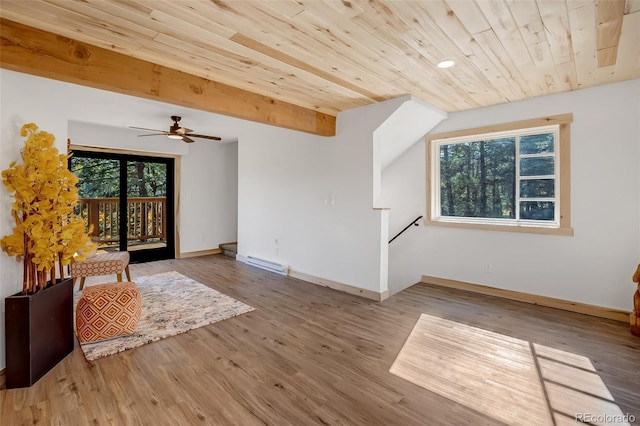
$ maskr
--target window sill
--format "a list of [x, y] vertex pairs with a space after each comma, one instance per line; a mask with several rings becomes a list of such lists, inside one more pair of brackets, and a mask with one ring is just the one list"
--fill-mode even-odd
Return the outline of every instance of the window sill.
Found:
[[436, 221], [434, 220], [427, 219], [423, 222], [425, 226], [432, 226], [456, 228], [493, 231], [522, 233], [547, 235], [568, 236], [574, 236], [573, 228], [551, 228], [527, 226], [512, 226], [508, 225], [482, 224], [455, 222]]

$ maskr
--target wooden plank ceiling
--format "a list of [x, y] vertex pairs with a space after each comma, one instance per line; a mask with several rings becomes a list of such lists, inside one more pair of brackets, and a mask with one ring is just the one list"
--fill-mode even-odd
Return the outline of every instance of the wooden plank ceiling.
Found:
[[[449, 112], [469, 109], [640, 77], [640, 0], [439, 0], [417, 1], [365, 0], [171, 1], [151, 0], [0, 0], [0, 17], [9, 20], [277, 100], [330, 115], [343, 110], [407, 94], [412, 94]], [[435, 64], [446, 59], [456, 61], [456, 66], [440, 70]]]

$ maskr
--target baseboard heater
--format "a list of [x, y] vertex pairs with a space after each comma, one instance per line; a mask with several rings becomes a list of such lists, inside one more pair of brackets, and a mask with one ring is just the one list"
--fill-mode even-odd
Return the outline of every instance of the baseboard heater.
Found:
[[246, 261], [247, 264], [284, 275], [288, 275], [288, 266], [250, 256], [247, 256]]

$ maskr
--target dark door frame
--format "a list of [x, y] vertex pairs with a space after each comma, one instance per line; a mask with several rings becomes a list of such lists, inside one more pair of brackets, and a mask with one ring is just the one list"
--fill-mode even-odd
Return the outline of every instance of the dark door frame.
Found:
[[[120, 236], [119, 251], [127, 251], [127, 231], [128, 227], [127, 220], [128, 216], [127, 207], [127, 161], [163, 163], [167, 165], [166, 199], [168, 216], [166, 220], [166, 247], [151, 249], [134, 250], [130, 252], [132, 263], [175, 258], [175, 240], [176, 236], [175, 227], [175, 159], [171, 157], [156, 157], [149, 155], [115, 153], [109, 152], [101, 152], [89, 150], [72, 150], [73, 157], [86, 158], [94, 158], [119, 161], [120, 171], [119, 179], [120, 199]], [[73, 161], [69, 157], [69, 162]]]

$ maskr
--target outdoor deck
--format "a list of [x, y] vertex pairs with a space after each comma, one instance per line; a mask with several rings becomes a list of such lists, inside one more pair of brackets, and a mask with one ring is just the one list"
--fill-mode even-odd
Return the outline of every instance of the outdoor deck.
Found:
[[[127, 244], [129, 250], [138, 250], [144, 248], [154, 248], [166, 246], [167, 220], [167, 205], [165, 197], [130, 197], [127, 201]], [[108, 249], [120, 245], [120, 201], [118, 197], [113, 198], [79, 198], [77, 213], [87, 221], [88, 227], [87, 231], [93, 239], [97, 241], [100, 249]]]

